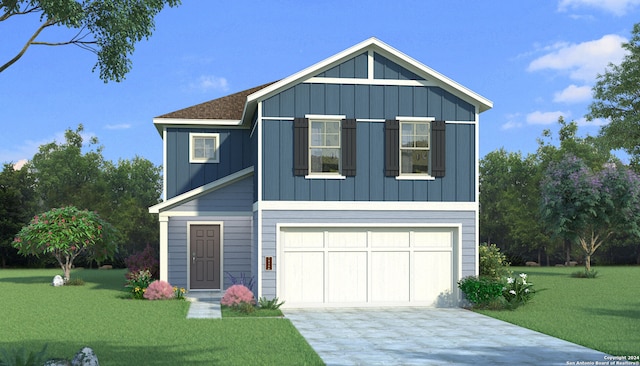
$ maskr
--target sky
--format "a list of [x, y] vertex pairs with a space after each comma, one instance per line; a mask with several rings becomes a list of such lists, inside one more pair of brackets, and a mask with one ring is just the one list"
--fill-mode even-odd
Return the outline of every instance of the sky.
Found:
[[[480, 156], [501, 148], [511, 152], [534, 153], [544, 128], [557, 131], [558, 117], [578, 121], [580, 135], [596, 135], [604, 121], [587, 122], [584, 117], [591, 101], [591, 88], [610, 62], [618, 65], [626, 53], [620, 45], [630, 38], [633, 25], [640, 20], [640, 0], [447, 0], [406, 0], [226, 1], [184, 0], [179, 7], [164, 9], [155, 19], [156, 29], [150, 38], [137, 44], [132, 56], [133, 68], [122, 82], [103, 82], [95, 69], [96, 55], [74, 46], [57, 47], [31, 46], [19, 61], [0, 74], [0, 163], [15, 163], [33, 158], [40, 145], [54, 141], [62, 142], [64, 131], [83, 125], [86, 137], [94, 136], [99, 139], [105, 159], [115, 162], [140, 156], [162, 165], [162, 139], [152, 123], [154, 117], [266, 83], [284, 78], [371, 37], [375, 37], [493, 102], [494, 108], [480, 115]], [[38, 25], [39, 17], [31, 15], [0, 22], [0, 64], [12, 58]], [[75, 33], [65, 28], [46, 29], [38, 38], [44, 41], [60, 41]]]

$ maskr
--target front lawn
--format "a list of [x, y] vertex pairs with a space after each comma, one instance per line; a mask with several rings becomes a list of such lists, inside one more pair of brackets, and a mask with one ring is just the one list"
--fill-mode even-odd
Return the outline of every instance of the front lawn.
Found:
[[70, 358], [84, 345], [94, 349], [101, 365], [246, 365], [250, 364], [273, 365], [321, 365], [322, 361], [288, 319], [266, 318], [249, 318], [242, 321], [219, 319], [186, 319], [189, 302], [175, 300], [153, 301], [128, 299], [124, 287], [124, 271], [77, 270], [72, 273], [72, 278], [83, 278], [85, 286], [67, 286], [56, 288], [50, 285], [52, 279], [60, 270], [0, 270], [0, 310], [0, 348], [24, 348], [38, 352], [47, 343], [47, 357], [52, 358]]
[[[527, 273], [529, 281], [533, 283], [537, 292], [532, 301], [512, 311], [476, 310], [480, 313], [553, 336], [616, 356], [640, 356], [640, 267], [592, 267], [599, 272], [596, 279], [570, 278], [571, 273], [585, 269], [581, 267], [513, 267], [513, 271], [516, 275], [522, 272]], [[517, 342], [526, 342], [526, 340], [517, 340]]]

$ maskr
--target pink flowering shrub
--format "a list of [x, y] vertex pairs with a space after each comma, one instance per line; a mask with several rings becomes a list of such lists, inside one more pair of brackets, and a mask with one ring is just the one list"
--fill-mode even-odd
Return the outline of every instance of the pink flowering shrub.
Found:
[[145, 299], [151, 300], [168, 299], [172, 299], [175, 295], [174, 289], [168, 282], [160, 280], [156, 280], [149, 285], [143, 295]]
[[237, 284], [230, 287], [226, 290], [224, 295], [221, 300], [221, 304], [227, 306], [232, 307], [236, 307], [242, 304], [248, 304], [255, 305], [255, 299], [253, 293], [244, 285]]

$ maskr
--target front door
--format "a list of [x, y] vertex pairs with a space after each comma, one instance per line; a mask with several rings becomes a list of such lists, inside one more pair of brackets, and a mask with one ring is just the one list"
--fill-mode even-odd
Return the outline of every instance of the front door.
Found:
[[220, 278], [221, 274], [220, 261], [220, 225], [190, 225], [190, 289], [220, 289]]

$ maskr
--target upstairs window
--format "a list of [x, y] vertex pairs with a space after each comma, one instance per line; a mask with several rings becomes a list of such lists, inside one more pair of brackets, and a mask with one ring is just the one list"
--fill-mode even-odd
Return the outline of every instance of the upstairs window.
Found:
[[310, 161], [309, 166], [309, 174], [340, 174], [341, 148], [340, 120], [310, 120], [310, 133], [309, 156]]
[[190, 163], [219, 163], [219, 133], [190, 133]]
[[430, 164], [430, 122], [400, 122], [400, 175], [413, 174], [420, 174], [425, 175], [429, 174]]

